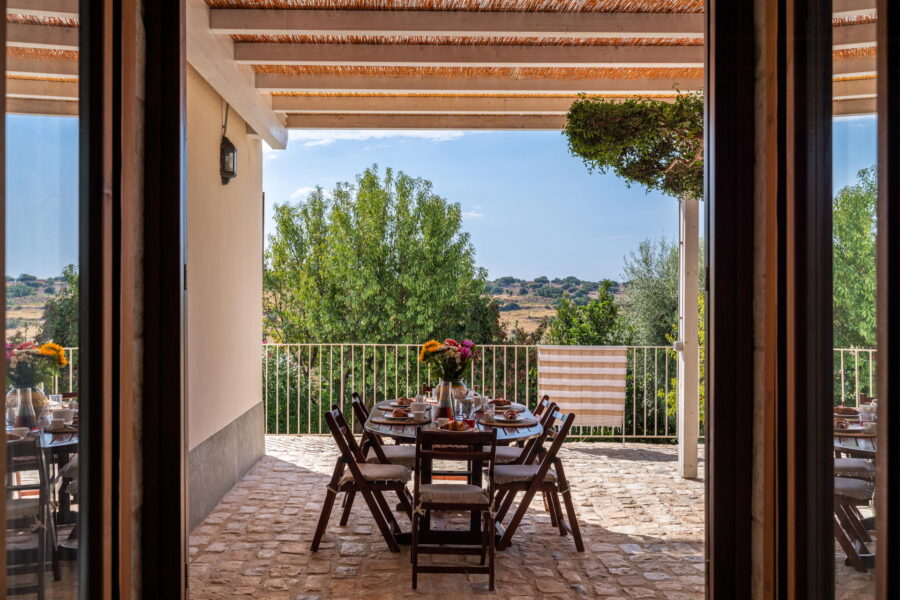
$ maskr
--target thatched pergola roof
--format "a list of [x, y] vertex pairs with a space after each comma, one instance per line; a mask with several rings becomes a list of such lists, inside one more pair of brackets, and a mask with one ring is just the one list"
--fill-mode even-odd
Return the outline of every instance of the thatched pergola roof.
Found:
[[[676, 93], [703, 90], [703, 0], [188, 0], [188, 60], [274, 148], [286, 142], [285, 127], [365, 127], [561, 128], [568, 105], [580, 93], [611, 98], [642, 96], [670, 98]], [[8, 0], [10, 94], [15, 109], [73, 114], [77, 93], [77, 0]], [[874, 112], [875, 82], [875, 0], [834, 0], [834, 114]]]

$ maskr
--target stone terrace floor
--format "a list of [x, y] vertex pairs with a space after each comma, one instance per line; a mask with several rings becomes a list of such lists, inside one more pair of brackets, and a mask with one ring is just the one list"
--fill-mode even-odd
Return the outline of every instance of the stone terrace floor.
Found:
[[[587, 551], [576, 553], [571, 537], [559, 537], [538, 497], [516, 534], [512, 547], [498, 554], [496, 592], [487, 592], [486, 576], [420, 574], [418, 591], [410, 588], [409, 548], [396, 555], [388, 551], [363, 502], [356, 502], [347, 528], [337, 526], [341, 508], [337, 505], [318, 554], [308, 551], [336, 455], [331, 437], [267, 436], [266, 455], [223, 499], [190, 536], [190, 600], [249, 598], [273, 600], [372, 600], [402, 598], [460, 599], [461, 594], [507, 599], [630, 598], [694, 599], [704, 596], [704, 485], [702, 479], [686, 480], [677, 476], [675, 446], [613, 443], [567, 443], [561, 453], [572, 488]], [[838, 580], [854, 584], [838, 597], [849, 599], [870, 597], [870, 578], [839, 567]], [[435, 561], [461, 561], [475, 558], [436, 556]], [[409, 528], [408, 519], [399, 516], [400, 527]], [[450, 516], [451, 526], [461, 520]]]

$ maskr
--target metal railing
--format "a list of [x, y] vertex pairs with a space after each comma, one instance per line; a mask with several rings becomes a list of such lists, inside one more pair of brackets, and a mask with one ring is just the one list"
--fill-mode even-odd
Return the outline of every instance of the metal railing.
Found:
[[[327, 434], [323, 413], [336, 403], [353, 419], [349, 398], [353, 392], [358, 392], [370, 403], [418, 393], [423, 383], [436, 383], [437, 378], [418, 359], [419, 346], [410, 344], [263, 344], [263, 392], [267, 415], [266, 432], [270, 434]], [[594, 427], [574, 428], [573, 435], [580, 438], [643, 439], [676, 440], [675, 395], [677, 366], [675, 353], [667, 346], [630, 346], [628, 350], [627, 391], [624, 428]], [[501, 396], [534, 407], [537, 402], [537, 347], [518, 345], [482, 345], [480, 358], [474, 365], [468, 384], [493, 397]]]
[[856, 406], [859, 401], [860, 395], [875, 396], [876, 366], [875, 362], [877, 353], [876, 349], [850, 348], [835, 348], [834, 353], [834, 404], [843, 403], [850, 406]]

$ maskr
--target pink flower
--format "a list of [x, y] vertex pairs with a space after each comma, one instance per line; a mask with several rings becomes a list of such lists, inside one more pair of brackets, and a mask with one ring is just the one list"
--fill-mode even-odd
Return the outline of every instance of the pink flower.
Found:
[[460, 358], [465, 359], [467, 359], [471, 357], [472, 353], [471, 349], [469, 347], [463, 346], [462, 346], [459, 351]]
[[474, 342], [468, 339], [464, 340], [463, 339], [462, 346], [465, 347], [472, 348], [475, 346]]

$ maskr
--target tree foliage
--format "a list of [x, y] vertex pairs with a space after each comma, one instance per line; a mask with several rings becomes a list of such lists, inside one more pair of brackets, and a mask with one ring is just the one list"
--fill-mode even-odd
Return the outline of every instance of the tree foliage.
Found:
[[339, 183], [330, 194], [319, 188], [302, 203], [275, 206], [276, 233], [270, 237], [265, 257], [264, 288], [265, 335], [278, 342], [332, 342], [417, 343], [430, 338], [465, 337], [485, 344], [503, 336], [497, 305], [485, 295], [486, 272], [475, 265], [475, 251], [468, 234], [463, 231], [461, 209], [433, 192], [431, 182], [388, 169], [381, 175], [375, 166], [358, 175], [354, 184]]
[[877, 185], [875, 166], [859, 171], [856, 183], [842, 188], [835, 196], [833, 202], [833, 285], [834, 339], [836, 347], [875, 347], [875, 333], [876, 275], [875, 248]]
[[686, 196], [703, 198], [703, 100], [700, 94], [678, 94], [674, 103], [642, 98], [617, 101], [583, 96], [570, 107], [565, 130], [571, 152], [582, 158], [589, 169], [604, 172], [610, 170], [627, 181], [679, 198]]
[[646, 239], [641, 241], [637, 249], [624, 258], [624, 276], [627, 282], [623, 299], [622, 314], [634, 333], [636, 343], [644, 345], [656, 345], [665, 344], [673, 323], [677, 321], [678, 307], [679, 252], [677, 245], [664, 238], [657, 240]]
[[629, 335], [623, 324], [615, 298], [611, 292], [612, 282], [603, 281], [598, 292], [598, 297], [582, 306], [576, 305], [567, 295], [562, 298], [558, 306], [556, 316], [550, 321], [544, 338], [546, 343], [560, 345], [615, 345], [628, 343]]
[[79, 277], [78, 268], [74, 265], [69, 265], [64, 268], [61, 278], [65, 283], [60, 293], [47, 301], [44, 308], [42, 328], [35, 338], [40, 343], [51, 341], [65, 347], [78, 347], [79, 313]]

